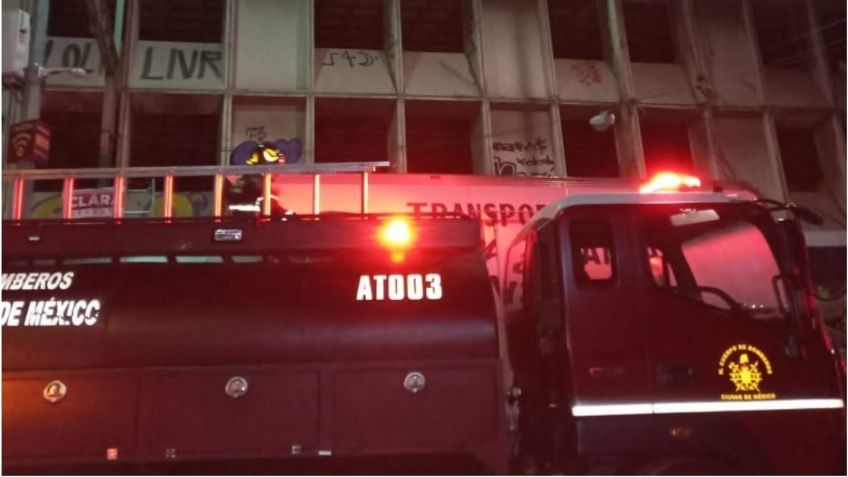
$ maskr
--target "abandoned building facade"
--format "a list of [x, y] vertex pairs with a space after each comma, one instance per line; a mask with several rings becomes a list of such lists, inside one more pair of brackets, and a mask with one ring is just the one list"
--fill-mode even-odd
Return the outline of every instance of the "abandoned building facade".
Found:
[[[228, 165], [231, 151], [246, 140], [301, 140], [300, 163], [390, 161], [392, 172], [408, 173], [588, 177], [643, 177], [664, 169], [691, 171], [701, 176], [751, 182], [764, 196], [805, 205], [825, 217], [825, 225], [806, 230], [809, 246], [845, 257], [845, 4], [837, 0], [184, 0], [32, 1], [3, 1], [4, 16], [19, 11], [28, 13], [33, 39], [30, 56], [48, 68], [85, 68], [86, 75], [54, 74], [45, 78], [36, 115], [51, 128], [51, 149], [47, 168]], [[9, 125], [28, 118], [22, 88], [3, 83], [4, 139]], [[100, 23], [114, 35], [98, 39], [92, 25]], [[111, 41], [115, 54], [103, 54], [99, 45]]]

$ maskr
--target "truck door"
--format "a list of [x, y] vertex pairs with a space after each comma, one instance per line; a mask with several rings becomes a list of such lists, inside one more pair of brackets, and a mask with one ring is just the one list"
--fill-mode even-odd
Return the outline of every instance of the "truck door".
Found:
[[836, 459], [845, 454], [834, 447], [839, 441], [840, 402], [831, 357], [803, 301], [803, 275], [786, 248], [785, 236], [766, 210], [753, 204], [703, 204], [688, 206], [636, 206], [630, 215], [641, 260], [640, 295], [634, 306], [643, 322], [654, 419], [646, 435], [656, 436], [658, 448], [691, 450], [707, 454], [721, 454], [737, 465], [749, 465], [737, 471], [759, 470], [784, 473], [828, 473], [838, 469]]
[[515, 373], [515, 383], [521, 387], [519, 426], [523, 472], [564, 473], [598, 472], [608, 474], [615, 470], [583, 462], [602, 454], [628, 451], [638, 444], [639, 420], [650, 418], [650, 384], [644, 352], [642, 324], [634, 311], [640, 300], [636, 269], [639, 260], [632, 252], [635, 248], [626, 207], [593, 205], [566, 207], [552, 222], [542, 221], [534, 224], [534, 229], [518, 237], [509, 251], [505, 290], [506, 324], [511, 364]]
[[632, 240], [627, 208], [617, 206], [594, 206], [569, 207], [563, 211], [558, 224], [561, 249], [565, 296], [565, 340], [570, 360], [569, 371], [573, 389], [572, 414], [577, 420], [581, 450], [591, 452], [595, 445], [606, 448], [620, 436], [627, 439], [621, 432], [609, 432], [604, 428], [611, 423], [604, 416], [643, 413], [650, 398], [650, 385], [645, 361], [643, 327], [635, 311], [641, 302], [640, 290], [635, 279], [637, 262], [631, 252], [635, 246]]

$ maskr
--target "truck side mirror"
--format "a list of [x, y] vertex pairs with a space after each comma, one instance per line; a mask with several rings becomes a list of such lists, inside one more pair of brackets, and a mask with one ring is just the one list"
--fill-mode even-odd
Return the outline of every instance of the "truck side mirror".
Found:
[[790, 304], [787, 287], [786, 286], [786, 279], [783, 275], [777, 274], [772, 279], [772, 285], [775, 295], [776, 302], [782, 315], [786, 316], [789, 314]]

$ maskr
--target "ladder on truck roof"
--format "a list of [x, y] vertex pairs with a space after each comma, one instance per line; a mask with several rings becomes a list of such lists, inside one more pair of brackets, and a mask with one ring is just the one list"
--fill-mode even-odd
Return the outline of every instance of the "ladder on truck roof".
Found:
[[77, 180], [94, 179], [111, 180], [113, 197], [112, 203], [113, 219], [121, 219], [125, 216], [124, 205], [127, 178], [163, 178], [163, 219], [173, 218], [174, 177], [213, 177], [213, 218], [223, 217], [224, 180], [226, 176], [262, 175], [262, 215], [271, 216], [271, 188], [273, 176], [279, 174], [309, 174], [313, 175], [312, 188], [312, 213], [320, 215], [320, 187], [322, 174], [357, 173], [361, 176], [360, 210], [362, 214], [368, 213], [368, 194], [369, 174], [390, 166], [388, 161], [368, 162], [313, 164], [291, 164], [256, 166], [197, 166], [175, 167], [139, 167], [84, 169], [43, 169], [3, 170], [2, 175], [3, 182], [12, 182], [10, 220], [22, 221], [27, 184], [41, 180], [62, 180], [62, 220], [73, 220], [72, 201]]

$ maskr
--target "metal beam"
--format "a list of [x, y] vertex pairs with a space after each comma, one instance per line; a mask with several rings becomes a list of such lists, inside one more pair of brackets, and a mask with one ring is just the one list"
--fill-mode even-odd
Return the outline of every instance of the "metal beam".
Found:
[[260, 174], [324, 174], [362, 172], [373, 172], [380, 168], [386, 168], [390, 166], [390, 161], [376, 161], [372, 162], [358, 162], [307, 164], [294, 163], [290, 164], [254, 166], [183, 166], [112, 168], [47, 169], [3, 170], [1, 175], [4, 180], [14, 180], [20, 178], [31, 180], [63, 179], [70, 176], [79, 179], [113, 178], [119, 176], [130, 178], [139, 177], [164, 177], [170, 175], [179, 177], [225, 175]]
[[113, 77], [117, 77], [119, 73], [118, 62], [118, 54], [113, 37], [114, 25], [109, 13], [105, 0], [85, 0], [85, 4], [88, 16], [90, 31], [97, 41], [100, 51], [103, 64], [107, 75]]

